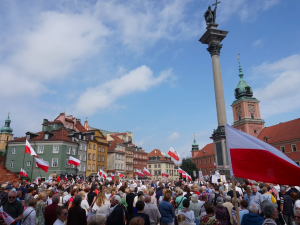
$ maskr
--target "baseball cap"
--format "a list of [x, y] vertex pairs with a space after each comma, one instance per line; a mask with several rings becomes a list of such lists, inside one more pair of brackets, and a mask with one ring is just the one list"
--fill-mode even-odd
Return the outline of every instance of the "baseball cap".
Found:
[[5, 190], [9, 190], [13, 188], [9, 185], [7, 185], [5, 189]]

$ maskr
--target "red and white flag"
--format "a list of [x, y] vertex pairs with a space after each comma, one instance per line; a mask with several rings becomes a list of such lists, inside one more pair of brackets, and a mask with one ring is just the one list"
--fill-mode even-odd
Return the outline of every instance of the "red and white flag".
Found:
[[184, 173], [186, 172], [179, 167], [178, 168], [178, 173]]
[[38, 168], [40, 168], [46, 172], [48, 172], [49, 166], [49, 162], [43, 160], [38, 158], [35, 158], [36, 164]]
[[216, 163], [214, 163], [214, 169], [216, 169]]
[[173, 158], [174, 160], [179, 161], [179, 155], [171, 146], [167, 154]]
[[261, 181], [262, 182], [272, 183], [286, 185], [296, 186], [300, 184], [300, 167], [292, 160], [279, 150], [263, 141], [244, 132], [238, 130], [226, 124], [225, 126], [227, 150], [229, 161], [231, 175], [238, 177]]
[[169, 174], [163, 171], [161, 173], [162, 176], [168, 178], [169, 176]]
[[139, 170], [137, 168], [136, 171], [137, 175], [143, 177], [144, 174]]
[[25, 170], [21, 168], [20, 175], [25, 177], [29, 177], [28, 176]]
[[190, 181], [192, 181], [192, 179], [190, 175], [188, 174], [186, 174], [186, 178]]
[[111, 177], [114, 182], [114, 173], [111, 173]]
[[120, 173], [118, 173], [118, 175], [120, 178], [124, 177], [122, 178], [126, 177]]
[[101, 169], [100, 169], [98, 173], [99, 176], [103, 176], [102, 175], [104, 171]]
[[64, 180], [67, 181], [68, 181], [67, 175], [65, 175]]
[[79, 165], [81, 161], [80, 160], [75, 158], [71, 156], [69, 156], [69, 158], [68, 163], [76, 166], [80, 166]]
[[102, 175], [103, 178], [106, 179], [107, 179], [107, 173], [103, 172]]
[[36, 182], [38, 185], [39, 181], [41, 181], [41, 178], [39, 177], [38, 176], [36, 180], [33, 181]]
[[26, 153], [27, 153], [33, 156], [38, 157], [36, 153], [33, 148], [32, 148], [30, 144], [27, 140], [26, 138], [25, 152]]
[[144, 166], [143, 173], [144, 175], [151, 176], [151, 174]]
[[3, 219], [6, 224], [9, 225], [15, 222], [15, 221], [10, 215], [3, 211], [3, 206], [1, 206], [0, 209], [0, 218]]
[[183, 172], [185, 173], [182, 173], [182, 178], [187, 178], [187, 173]]

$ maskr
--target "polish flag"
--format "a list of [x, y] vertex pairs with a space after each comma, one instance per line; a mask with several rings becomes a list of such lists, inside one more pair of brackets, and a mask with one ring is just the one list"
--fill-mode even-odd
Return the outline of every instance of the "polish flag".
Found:
[[164, 177], [168, 178], [169, 176], [169, 174], [163, 171], [162, 171], [161, 175]]
[[295, 186], [299, 185], [300, 175], [300, 167], [292, 160], [279, 150], [263, 141], [244, 132], [238, 130], [226, 124], [225, 126], [226, 136], [227, 151], [229, 158], [229, 162], [231, 175], [242, 178], [245, 178], [253, 180], [258, 180], [262, 182], [273, 183], [285, 185]]
[[187, 176], [187, 175], [184, 171], [182, 174], [182, 178], [186, 178]]
[[33, 181], [36, 182], [38, 185], [39, 181], [41, 181], [41, 178], [39, 177], [38, 176], [36, 180]]
[[139, 170], [137, 168], [136, 171], [137, 175], [141, 176], [142, 178], [144, 174]]
[[179, 161], [179, 155], [171, 146], [167, 154], [173, 158], [174, 160]]
[[64, 180], [67, 181], [68, 181], [67, 175], [65, 175]]
[[102, 177], [105, 179], [107, 179], [107, 175], [103, 170], [102, 175]]
[[179, 167], [178, 168], [178, 173], [184, 173], [186, 172]]
[[20, 175], [25, 177], [29, 177], [28, 176], [25, 170], [21, 168]]
[[151, 174], [144, 166], [143, 173], [144, 175], [151, 176]]
[[33, 148], [32, 148], [30, 144], [27, 140], [26, 138], [25, 152], [26, 153], [27, 153], [38, 158], [37, 154], [36, 153]]
[[186, 178], [190, 181], [192, 181], [192, 179], [190, 175], [188, 174], [186, 174]]
[[214, 169], [216, 169], [216, 163], [214, 163]]
[[111, 173], [111, 177], [114, 182], [114, 173]]
[[102, 175], [104, 171], [101, 169], [100, 169], [98, 173], [99, 177], [100, 176]]
[[81, 161], [80, 160], [75, 158], [71, 156], [69, 156], [69, 158], [68, 163], [76, 166], [80, 166], [79, 165]]
[[38, 168], [40, 168], [46, 172], [48, 172], [49, 166], [49, 162], [43, 160], [38, 158], [35, 158], [36, 164]]
[[118, 175], [121, 179], [122, 177], [125, 178], [125, 176], [120, 173], [118, 173]]
[[6, 224], [9, 225], [13, 223], [15, 223], [15, 221], [10, 215], [3, 211], [3, 206], [1, 206], [0, 209], [0, 218], [3, 219]]

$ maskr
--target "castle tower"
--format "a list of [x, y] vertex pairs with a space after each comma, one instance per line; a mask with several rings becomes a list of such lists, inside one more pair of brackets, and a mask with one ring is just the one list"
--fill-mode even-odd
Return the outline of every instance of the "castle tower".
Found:
[[7, 141], [8, 141], [12, 140], [13, 134], [12, 135], [13, 130], [10, 126], [11, 121], [9, 117], [9, 115], [8, 113], [8, 117], [5, 121], [5, 123], [4, 127], [1, 128], [0, 133], [0, 148], [1, 150], [5, 150], [6, 149]]
[[196, 142], [195, 137], [195, 133], [194, 135], [194, 141], [192, 145], [192, 151], [191, 149], [192, 155], [193, 158], [197, 153], [199, 150], [199, 146]]
[[238, 56], [239, 71], [239, 75], [240, 79], [238, 84], [234, 92], [236, 100], [232, 104], [233, 115], [234, 121], [233, 127], [240, 130], [245, 132], [255, 137], [257, 137], [264, 127], [264, 120], [261, 119], [259, 104], [259, 100], [253, 97], [253, 91], [252, 89], [243, 78], [244, 74], [243, 75], [241, 64]]

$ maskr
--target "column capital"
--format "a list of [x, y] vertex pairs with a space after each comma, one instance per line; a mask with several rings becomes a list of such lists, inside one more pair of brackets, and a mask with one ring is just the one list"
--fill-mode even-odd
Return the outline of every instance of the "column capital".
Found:
[[222, 47], [222, 44], [215, 43], [211, 42], [213, 43], [210, 43], [208, 49], [207, 47], [207, 51], [212, 55], [210, 56], [216, 55], [220, 55], [220, 51]]

